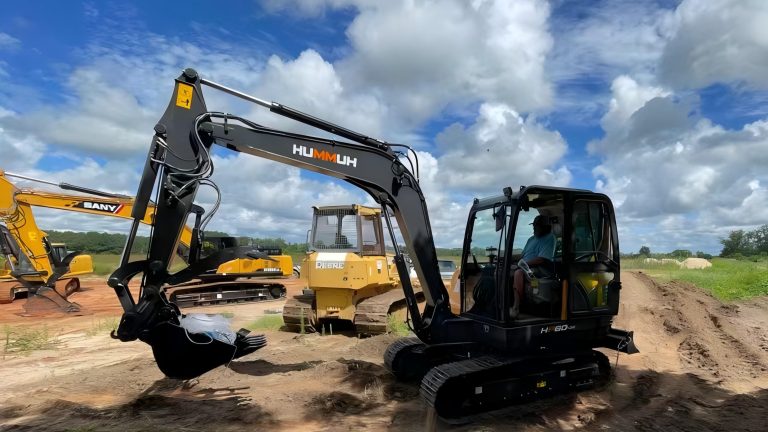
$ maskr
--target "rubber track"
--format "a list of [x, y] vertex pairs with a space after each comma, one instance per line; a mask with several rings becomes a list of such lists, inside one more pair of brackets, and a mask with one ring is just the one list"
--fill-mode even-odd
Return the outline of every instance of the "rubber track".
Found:
[[[504, 398], [487, 401], [493, 409], [494, 403], [512, 403], [516, 400], [525, 401], [537, 397], [538, 389], [525, 388], [525, 382], [538, 375], [548, 376], [547, 381], [554, 378], [553, 373], [560, 369], [570, 369], [565, 381], [550, 382], [555, 390], [545, 390], [540, 395], [546, 395], [548, 391], [566, 391], [594, 385], [600, 378], [592, 375], [581, 376], [592, 368], [592, 362], [599, 365], [608, 361], [602, 353], [593, 352], [593, 359], [581, 358], [581, 363], [568, 367], [553, 366], [542, 370], [536, 370], [536, 358], [529, 358], [525, 360], [492, 356], [485, 356], [449, 363], [442, 364], [431, 369], [423, 378], [419, 392], [429, 405], [437, 408], [440, 404], [437, 398], [458, 398], [464, 396], [469, 400], [472, 396], [452, 394], [448, 386], [441, 394], [441, 390], [444, 386], [453, 384], [466, 387], [463, 391], [482, 389], [489, 384], [502, 381], [519, 382], [523, 387], [519, 398], [514, 394], [507, 394], [496, 396]], [[467, 412], [458, 412], [459, 408], [453, 406], [448, 418], [466, 417], [483, 411], [476, 406]], [[447, 413], [437, 413], [443, 417]], [[550, 364], [551, 360], [541, 363]], [[601, 373], [608, 373], [605, 369]]]
[[[282, 300], [284, 298], [285, 286], [281, 284], [271, 283], [263, 283], [252, 281], [235, 280], [237, 281], [202, 283], [192, 283], [165, 287], [171, 301], [175, 301], [178, 297], [182, 297], [181, 303], [180, 307], [190, 307], [214, 305], [247, 302], [265, 302]], [[202, 294], [216, 294], [220, 288], [229, 293], [234, 293], [241, 291], [245, 294], [241, 297], [231, 297], [218, 299], [209, 295], [203, 299], [182, 298]], [[282, 288], [283, 296], [279, 297], [272, 297], [271, 289], [276, 287]], [[245, 295], [250, 290], [264, 290], [263, 296], [259, 295]]]
[[385, 367], [396, 376], [401, 376], [400, 371], [394, 371], [393, 364], [398, 354], [399, 354], [404, 350], [420, 345], [424, 346], [424, 343], [419, 339], [415, 337], [410, 337], [408, 338], [401, 338], [390, 344], [385, 352], [384, 357]]

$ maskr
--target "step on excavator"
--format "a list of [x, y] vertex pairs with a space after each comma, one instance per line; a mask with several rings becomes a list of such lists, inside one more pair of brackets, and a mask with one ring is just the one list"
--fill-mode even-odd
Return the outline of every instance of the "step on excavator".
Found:
[[[309, 252], [301, 264], [301, 275], [307, 282], [307, 288], [302, 293], [287, 300], [283, 310], [283, 321], [288, 329], [294, 331], [313, 331], [324, 327], [341, 329], [352, 324], [356, 333], [366, 335], [386, 333], [388, 329], [389, 315], [404, 308], [405, 300], [392, 254], [386, 254], [381, 209], [353, 204], [348, 205], [313, 207], [313, 219], [308, 241]], [[421, 296], [420, 290], [416, 290], [416, 294]]]
[[[79, 288], [79, 281], [75, 276], [93, 272], [91, 257], [77, 253], [65, 258], [62, 244], [51, 244], [45, 234], [37, 227], [32, 208], [37, 207], [116, 218], [129, 219], [133, 208], [133, 197], [101, 191], [65, 183], [54, 183], [0, 170], [0, 219], [8, 225], [0, 242], [8, 257], [6, 262], [17, 267], [0, 275], [0, 300], [12, 301], [16, 294], [27, 289], [30, 293], [25, 309], [31, 309], [30, 304], [54, 306], [63, 312], [77, 312], [80, 306], [65, 299], [67, 295]], [[237, 237], [201, 236], [199, 231], [185, 225], [179, 238], [178, 255], [186, 262], [192, 261], [205, 263], [204, 258], [213, 253], [223, 251], [231, 257], [234, 250], [242, 256], [209, 266], [192, 280], [169, 288], [170, 299], [180, 307], [189, 307], [216, 304], [280, 299], [285, 296], [286, 288], [278, 279], [293, 276], [292, 259], [278, 248], [238, 245]], [[9, 178], [18, 178], [28, 181], [53, 185], [65, 191], [76, 191], [81, 195], [28, 188], [18, 188]], [[152, 226], [155, 211], [154, 204], [150, 204], [140, 222]], [[195, 207], [192, 212], [197, 225], [201, 223], [202, 208]], [[197, 242], [197, 256], [190, 257], [190, 244]]]
[[[396, 220], [425, 297], [424, 310], [420, 311], [410, 278], [401, 278], [411, 328], [417, 337], [397, 340], [387, 349], [384, 362], [398, 379], [421, 380], [421, 395], [444, 418], [465, 416], [568, 391], [586, 389], [608, 377], [610, 365], [606, 356], [595, 348], [605, 348], [627, 353], [637, 352], [631, 332], [611, 327], [619, 310], [620, 282], [619, 245], [613, 206], [608, 196], [586, 190], [536, 186], [500, 188], [499, 195], [473, 200], [464, 237], [459, 282], [461, 305], [459, 314], [451, 312], [449, 296], [441, 277], [426, 202], [418, 181], [418, 166], [415, 154], [406, 146], [374, 139], [274, 102], [265, 101], [200, 77], [194, 69], [185, 69], [177, 79], [168, 107], [155, 127], [134, 208], [135, 227], [158, 181], [157, 210], [151, 248], [146, 259], [130, 263], [126, 258], [109, 280], [125, 310], [115, 336], [126, 342], [139, 339], [151, 345], [160, 370], [178, 378], [195, 376], [253, 351], [249, 335], [242, 333], [229, 343], [192, 332], [183, 325], [184, 316], [168, 302], [162, 288], [176, 277], [167, 270], [174, 246], [199, 186], [210, 181], [213, 168], [210, 153], [212, 144], [341, 179], [367, 192], [381, 207], [389, 235], [394, 239], [392, 214]], [[338, 140], [299, 134], [264, 126], [239, 116], [208, 110], [203, 95], [203, 86], [249, 101], [276, 113], [342, 138]], [[550, 259], [549, 272], [536, 274], [524, 288], [525, 296], [514, 295], [513, 281], [522, 264], [517, 256], [531, 230], [526, 222], [540, 216], [550, 224], [560, 251]], [[130, 278], [143, 274], [142, 295], [134, 300], [127, 288]], [[400, 275], [409, 274], [405, 257], [395, 240], [395, 264]], [[496, 249], [486, 260], [476, 258], [489, 245]]]

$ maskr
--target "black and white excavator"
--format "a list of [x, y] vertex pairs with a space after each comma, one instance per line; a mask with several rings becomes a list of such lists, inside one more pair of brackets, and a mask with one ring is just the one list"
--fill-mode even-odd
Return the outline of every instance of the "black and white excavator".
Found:
[[[442, 418], [460, 417], [558, 393], [591, 387], [609, 375], [610, 363], [599, 347], [627, 353], [637, 352], [630, 332], [611, 327], [618, 312], [620, 291], [619, 244], [613, 206], [608, 196], [586, 190], [537, 186], [500, 188], [499, 195], [474, 200], [467, 220], [459, 279], [451, 291], [459, 290], [458, 314], [452, 311], [448, 292], [441, 277], [426, 202], [419, 185], [417, 159], [409, 147], [377, 140], [274, 102], [265, 101], [201, 78], [195, 70], [187, 69], [178, 77], [167, 109], [155, 128], [134, 208], [134, 223], [119, 267], [108, 280], [125, 310], [115, 336], [124, 341], [139, 339], [151, 345], [159, 368], [171, 378], [192, 378], [262, 347], [265, 341], [242, 330], [225, 338], [211, 337], [211, 332], [190, 330], [178, 308], [164, 295], [164, 286], [181, 282], [195, 273], [192, 268], [169, 274], [169, 263], [199, 187], [212, 184], [212, 144], [341, 179], [366, 191], [381, 206], [396, 253], [395, 260], [400, 275], [410, 271], [393, 233], [391, 215], [395, 217], [426, 302], [421, 313], [409, 278], [402, 278], [410, 326], [416, 336], [395, 341], [385, 353], [385, 364], [398, 379], [421, 380], [421, 394]], [[339, 137], [343, 140], [292, 133], [264, 126], [239, 116], [208, 110], [203, 94], [203, 86], [250, 101], [271, 111]], [[518, 257], [532, 231], [528, 224], [539, 216], [549, 223], [556, 248], [551, 260], [544, 260], [545, 271], [532, 271]], [[156, 185], [157, 190], [155, 222], [148, 254], [145, 260], [129, 262], [132, 240]], [[513, 282], [516, 270], [530, 276], [521, 295], [514, 295]], [[140, 298], [134, 300], [127, 287], [131, 277], [143, 275]], [[244, 178], [242, 185], [258, 181]]]

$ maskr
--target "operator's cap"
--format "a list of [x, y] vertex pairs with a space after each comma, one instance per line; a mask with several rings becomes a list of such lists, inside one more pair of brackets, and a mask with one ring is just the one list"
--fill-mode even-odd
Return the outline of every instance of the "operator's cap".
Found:
[[547, 226], [551, 225], [548, 217], [543, 215], [539, 215], [535, 217], [535, 218], [531, 224], [532, 225]]

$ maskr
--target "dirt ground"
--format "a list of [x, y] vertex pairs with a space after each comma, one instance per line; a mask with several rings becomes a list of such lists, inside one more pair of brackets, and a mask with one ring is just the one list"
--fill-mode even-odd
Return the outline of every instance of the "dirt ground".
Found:
[[[655, 282], [642, 273], [624, 273], [621, 308], [615, 327], [635, 330], [635, 342], [642, 353], [631, 356], [606, 352], [616, 365], [614, 380], [603, 388], [567, 395], [472, 418], [464, 424], [449, 424], [433, 418], [419, 397], [417, 386], [398, 383], [387, 373], [382, 364], [383, 351], [396, 338], [388, 335], [362, 339], [347, 335], [299, 335], [278, 331], [266, 331], [269, 346], [188, 382], [164, 378], [155, 365], [149, 346], [139, 342], [124, 343], [110, 339], [101, 323], [121, 313], [113, 292], [100, 280], [87, 281], [85, 290], [72, 297], [87, 310], [80, 316], [21, 317], [23, 300], [0, 306], [0, 326], [44, 326], [56, 335], [56, 347], [26, 354], [5, 353], [0, 368], [0, 431], [233, 431], [237, 430], [304, 431], [420, 431], [424, 430], [483, 431], [612, 430], [623, 431], [763, 431], [768, 410], [768, 297], [725, 305], [689, 284]], [[282, 305], [281, 301], [198, 308], [194, 312], [233, 312], [233, 327], [237, 328]], [[292, 280], [288, 292], [299, 291], [301, 280]]]

